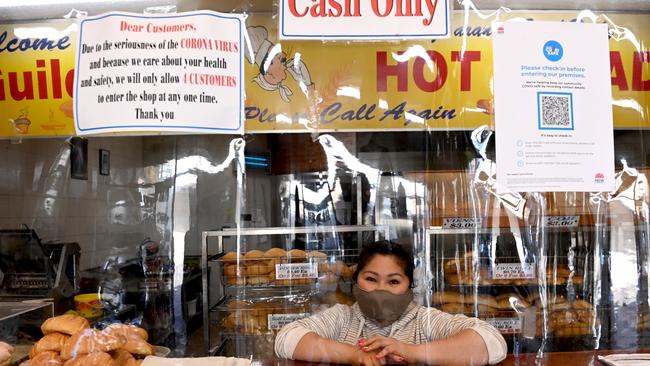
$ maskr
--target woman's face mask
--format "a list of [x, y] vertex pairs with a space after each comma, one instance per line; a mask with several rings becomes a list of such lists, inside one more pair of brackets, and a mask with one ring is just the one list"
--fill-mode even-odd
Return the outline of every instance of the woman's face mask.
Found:
[[387, 326], [400, 318], [407, 308], [413, 298], [413, 293], [411, 289], [402, 294], [396, 294], [383, 290], [364, 291], [355, 284], [353, 288], [353, 293], [360, 308], [365, 317], [383, 326]]

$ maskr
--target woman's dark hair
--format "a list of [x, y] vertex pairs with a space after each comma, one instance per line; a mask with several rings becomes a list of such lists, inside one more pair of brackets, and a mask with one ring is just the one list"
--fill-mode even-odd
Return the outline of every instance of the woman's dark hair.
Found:
[[402, 245], [397, 243], [385, 240], [381, 240], [364, 246], [361, 250], [359, 256], [356, 270], [353, 274], [353, 279], [356, 284], [359, 274], [376, 255], [393, 256], [403, 268], [405, 274], [409, 280], [410, 285], [412, 288], [414, 281], [414, 262], [413, 257], [410, 251]]

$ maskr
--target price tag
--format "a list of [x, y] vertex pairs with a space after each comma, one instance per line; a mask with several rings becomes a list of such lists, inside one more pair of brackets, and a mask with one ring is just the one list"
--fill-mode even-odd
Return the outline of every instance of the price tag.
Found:
[[303, 263], [281, 264], [276, 264], [276, 280], [301, 279], [309, 279], [318, 278], [318, 267], [317, 263], [313, 262], [314, 263]]
[[493, 273], [493, 279], [530, 279], [535, 278], [535, 268], [533, 264], [509, 263], [503, 263], [495, 265]]
[[505, 334], [518, 334], [522, 332], [522, 324], [521, 319], [517, 318], [492, 318], [490, 319], [486, 319], [484, 320], [497, 329], [500, 333]]
[[482, 222], [481, 218], [444, 218], [442, 229], [464, 229], [480, 227]]
[[579, 216], [546, 216], [545, 219], [545, 225], [548, 227], [577, 227], [579, 222]]
[[310, 315], [307, 313], [296, 313], [292, 314], [268, 314], [268, 330], [280, 330], [283, 326], [292, 322], [298, 320], [308, 317]]

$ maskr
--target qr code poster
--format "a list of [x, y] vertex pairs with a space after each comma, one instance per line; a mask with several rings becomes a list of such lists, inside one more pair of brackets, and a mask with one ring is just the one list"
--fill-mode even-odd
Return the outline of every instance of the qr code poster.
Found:
[[538, 92], [538, 128], [541, 130], [574, 130], [573, 105], [573, 97], [572, 93], [546, 92]]
[[610, 192], [615, 190], [615, 165], [611, 73], [609, 61], [608, 29], [606, 24], [534, 21], [530, 22], [506, 22], [492, 23], [494, 107], [495, 118], [496, 182], [496, 193], [513, 192]]

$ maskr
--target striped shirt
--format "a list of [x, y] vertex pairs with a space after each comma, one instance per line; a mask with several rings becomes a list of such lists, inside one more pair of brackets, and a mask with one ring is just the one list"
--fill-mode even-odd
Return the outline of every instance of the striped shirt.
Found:
[[302, 337], [308, 333], [313, 332], [324, 338], [355, 345], [358, 339], [376, 336], [390, 337], [404, 343], [413, 344], [422, 344], [451, 337], [466, 329], [472, 329], [481, 336], [485, 343], [488, 352], [490, 364], [498, 363], [506, 357], [507, 347], [504, 339], [497, 329], [485, 322], [476, 318], [469, 318], [463, 315], [454, 315], [442, 312], [434, 308], [425, 307], [412, 302], [400, 319], [384, 328], [366, 319], [356, 303], [351, 306], [340, 304], [307, 318], [290, 323], [283, 327], [278, 334], [275, 341], [275, 351], [277, 356], [283, 358], [293, 358], [294, 351]]

